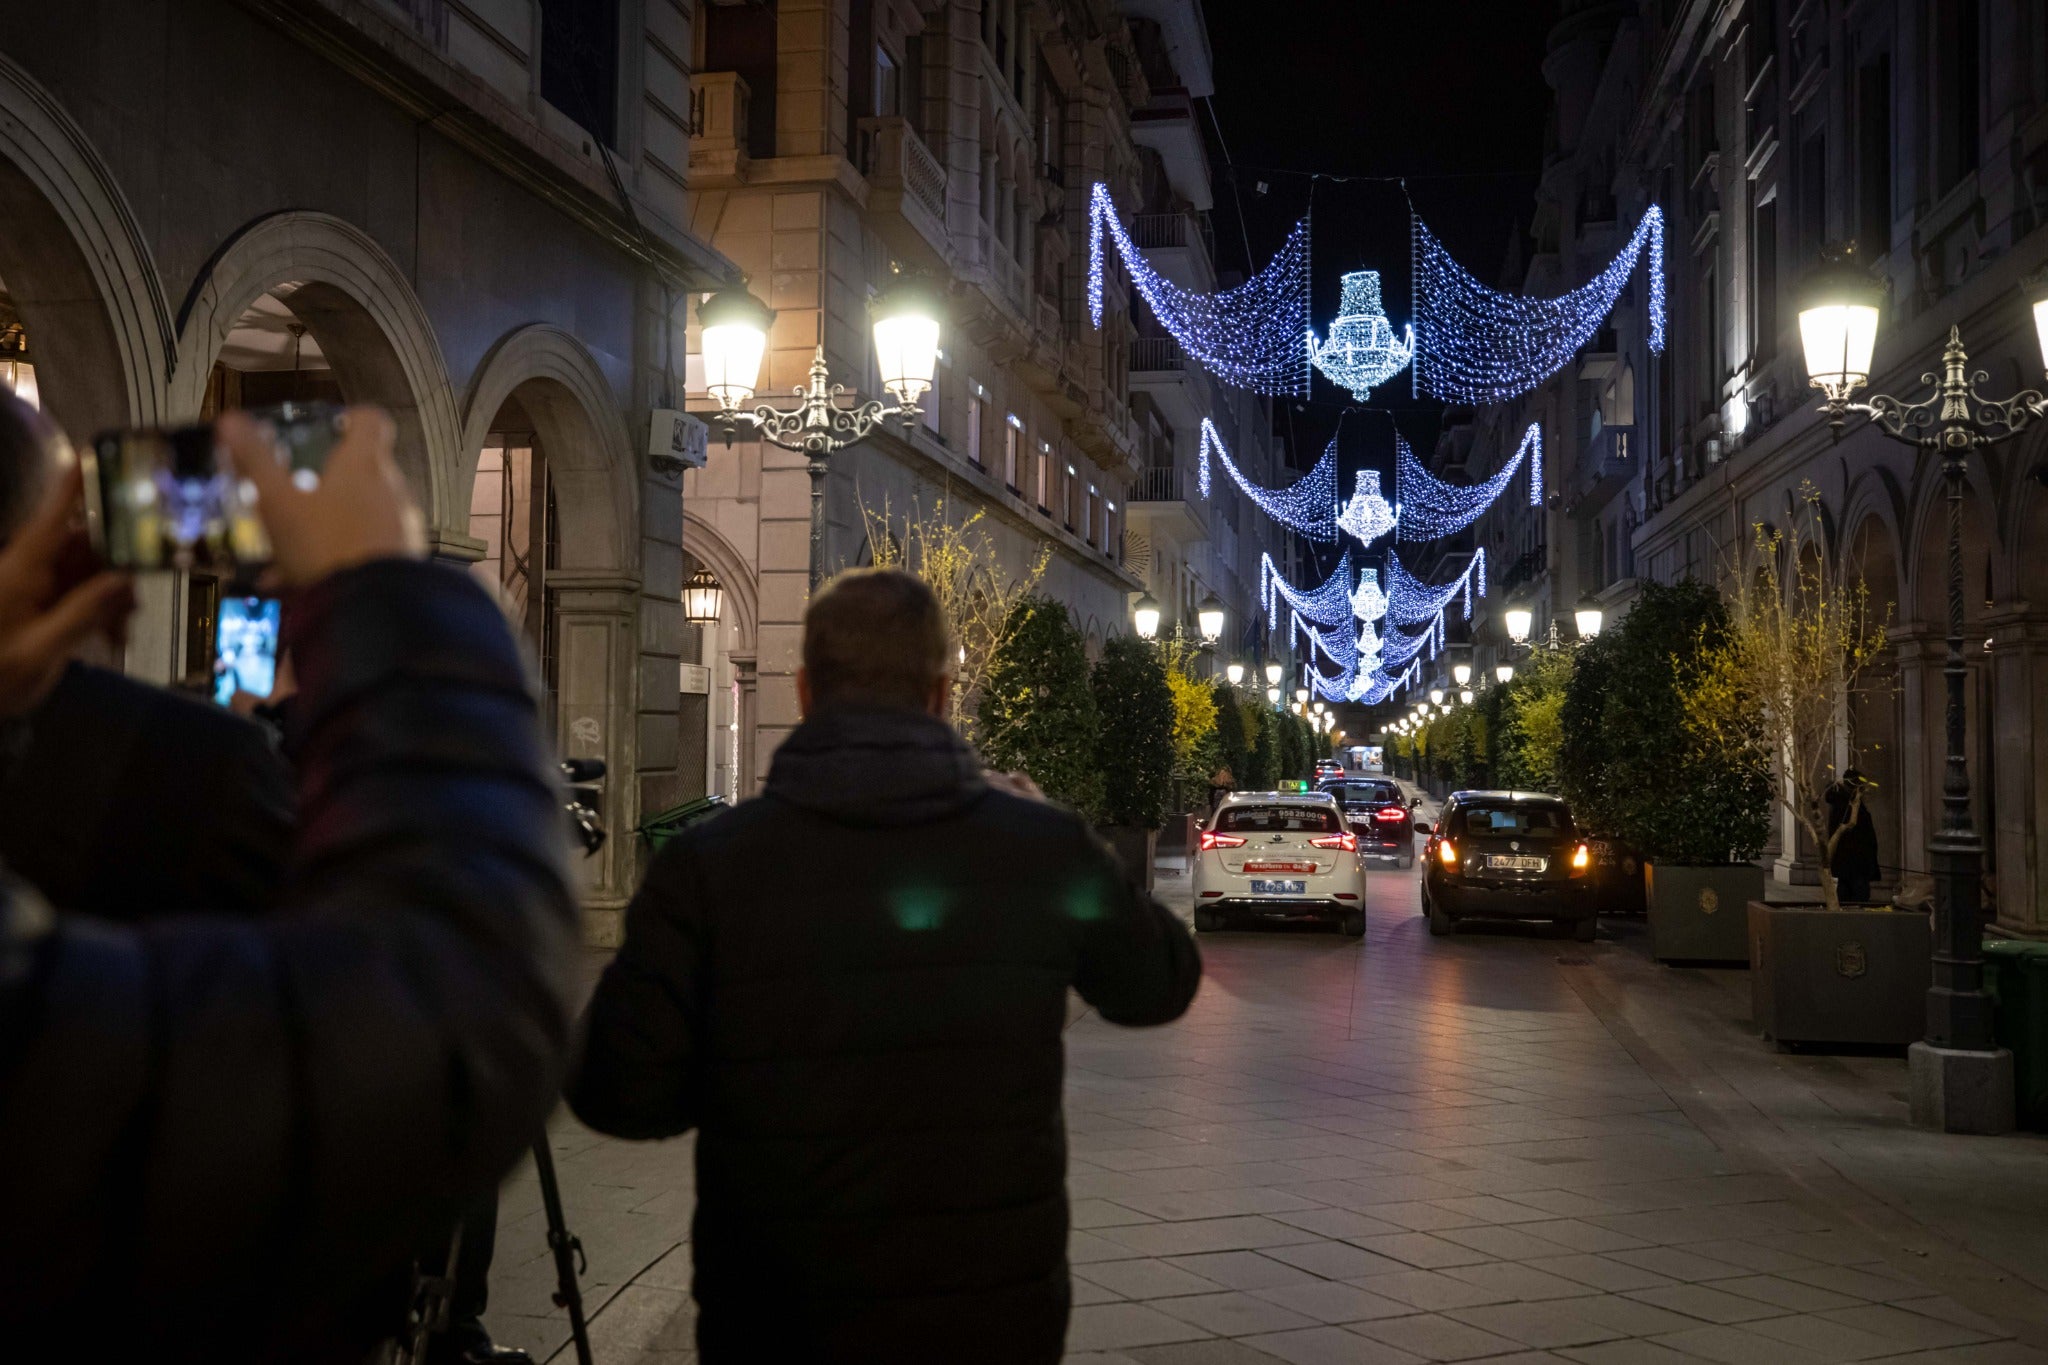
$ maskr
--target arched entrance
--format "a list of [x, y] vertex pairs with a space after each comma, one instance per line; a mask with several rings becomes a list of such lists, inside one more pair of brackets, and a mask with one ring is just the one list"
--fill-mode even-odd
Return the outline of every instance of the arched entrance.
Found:
[[2048, 552], [2048, 437], [2019, 446], [2011, 497], [2006, 581], [2013, 586], [1987, 620], [1995, 689], [2000, 707], [1994, 725], [1999, 750], [1996, 825], [1988, 832], [1996, 847], [1999, 922], [2029, 935], [2048, 934], [2048, 872], [2042, 861], [2048, 854]]
[[[685, 507], [683, 519], [684, 581], [700, 568], [708, 570], [724, 590], [721, 617], [715, 625], [686, 627], [685, 634], [695, 636], [694, 663], [704, 670], [702, 695], [686, 691], [680, 699], [678, 721], [681, 776], [686, 794], [720, 794], [732, 802], [753, 795], [758, 788], [757, 651], [758, 613], [757, 579], [744, 556], [708, 522]], [[685, 663], [692, 662], [690, 645], [685, 643]], [[689, 759], [701, 765], [701, 770], [688, 770]]]

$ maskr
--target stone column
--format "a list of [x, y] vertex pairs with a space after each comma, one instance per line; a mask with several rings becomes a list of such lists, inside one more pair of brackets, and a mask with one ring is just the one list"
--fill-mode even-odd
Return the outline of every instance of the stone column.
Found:
[[556, 736], [562, 756], [602, 758], [608, 770], [603, 782], [604, 820], [612, 835], [598, 855], [582, 861], [580, 889], [588, 941], [597, 946], [617, 945], [623, 909], [632, 892], [637, 867], [632, 829], [639, 823], [637, 751], [639, 580], [615, 571], [593, 571], [557, 571], [548, 575], [548, 589], [552, 597]]

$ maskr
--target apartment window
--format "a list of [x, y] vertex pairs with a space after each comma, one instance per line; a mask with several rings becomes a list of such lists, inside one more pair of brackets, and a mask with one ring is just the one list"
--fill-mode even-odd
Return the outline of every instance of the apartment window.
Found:
[[966, 449], [967, 458], [977, 466], [983, 465], [983, 453], [982, 444], [987, 392], [979, 382], [970, 380], [967, 414]]
[[1710, 263], [1702, 270], [1700, 288], [1700, 308], [1701, 331], [1699, 346], [1702, 370], [1700, 376], [1699, 413], [1702, 417], [1710, 414], [1717, 408], [1722, 371], [1717, 272]]
[[1800, 143], [1797, 166], [1797, 204], [1798, 262], [1802, 269], [1813, 266], [1827, 242], [1826, 146], [1824, 133], [1817, 129]]
[[1090, 545], [1097, 544], [1096, 535], [1097, 514], [1100, 496], [1096, 485], [1090, 483], [1087, 488], [1086, 519], [1084, 523], [1084, 537]]
[[541, 96], [609, 147], [617, 146], [617, 125], [619, 37], [619, 0], [541, 0]]
[[1050, 514], [1051, 500], [1051, 487], [1052, 457], [1050, 445], [1042, 440], [1038, 443], [1035, 461], [1035, 502], [1040, 511]]
[[1859, 252], [1873, 264], [1890, 252], [1892, 233], [1892, 157], [1891, 66], [1889, 54], [1880, 54], [1860, 68], [1857, 75], [1857, 241]]
[[1064, 134], [1067, 102], [1054, 83], [1049, 70], [1041, 60], [1039, 71], [1038, 116], [1040, 158], [1045, 178], [1055, 184], [1063, 184], [1065, 164]]
[[1069, 464], [1065, 466], [1066, 480], [1063, 500], [1063, 518], [1066, 528], [1071, 531], [1077, 526], [1077, 507], [1080, 495], [1080, 484], [1075, 465]]
[[901, 111], [900, 67], [886, 49], [878, 44], [875, 49], [872, 79], [872, 114], [884, 117], [898, 115]]
[[1980, 135], [1981, 65], [1980, 0], [1946, 0], [1933, 8], [1934, 54], [1935, 165], [1937, 192], [1946, 192], [1978, 168]]
[[1019, 479], [1020, 448], [1023, 437], [1023, 422], [1015, 413], [1006, 414], [1004, 461], [1004, 476], [1006, 485], [1012, 492], [1022, 494]]
[[1751, 294], [1754, 335], [1754, 353], [1760, 363], [1776, 356], [1779, 336], [1777, 248], [1777, 204], [1773, 190], [1772, 197], [1756, 206], [1751, 251], [1753, 273]]
[[1105, 499], [1105, 505], [1102, 548], [1120, 560], [1120, 520], [1116, 501]]
[[905, 38], [897, 111], [921, 137], [924, 132], [924, 49], [922, 35]]

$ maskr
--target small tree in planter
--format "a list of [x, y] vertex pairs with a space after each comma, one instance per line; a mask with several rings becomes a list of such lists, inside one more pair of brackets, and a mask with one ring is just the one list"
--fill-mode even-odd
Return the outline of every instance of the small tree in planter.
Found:
[[1246, 703], [1241, 712], [1250, 741], [1246, 772], [1240, 775], [1241, 787], [1247, 790], [1271, 790], [1276, 785], [1276, 716], [1269, 707], [1262, 707], [1254, 703]]
[[1212, 697], [1216, 712], [1215, 741], [1220, 766], [1229, 772], [1232, 784], [1245, 787], [1249, 779], [1247, 738], [1243, 705], [1232, 688], [1220, 683], [1213, 686]]
[[978, 714], [981, 752], [992, 767], [1025, 771], [1048, 796], [1092, 818], [1100, 812], [1102, 794], [1097, 749], [1099, 726], [1084, 642], [1061, 603], [1030, 595], [1015, 605], [982, 688]]
[[1609, 753], [1605, 717], [1607, 698], [1613, 682], [1615, 637], [1611, 632], [1580, 644], [1574, 652], [1559, 712], [1559, 746], [1557, 756], [1557, 790], [1570, 802], [1577, 824], [1591, 830], [1612, 834], [1620, 820], [1617, 797], [1607, 780]]
[[1559, 792], [1559, 752], [1562, 741], [1561, 715], [1573, 666], [1572, 654], [1562, 651], [1538, 650], [1522, 665], [1504, 689], [1494, 741], [1494, 778], [1502, 787], [1547, 792]]
[[1151, 885], [1155, 835], [1163, 823], [1174, 764], [1175, 698], [1157, 649], [1149, 642], [1128, 635], [1110, 639], [1092, 670], [1091, 683], [1099, 726], [1096, 754], [1102, 798], [1100, 824], [1129, 867]]

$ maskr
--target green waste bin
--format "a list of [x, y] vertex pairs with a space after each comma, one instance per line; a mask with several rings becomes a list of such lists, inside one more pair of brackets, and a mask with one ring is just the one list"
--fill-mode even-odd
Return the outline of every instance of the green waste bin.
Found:
[[1993, 940], [1983, 944], [1986, 989], [1995, 1002], [1994, 1026], [1997, 1043], [2013, 1052], [2017, 1124], [2025, 1130], [2048, 1130], [2048, 942], [2021, 940]]
[[710, 795], [691, 800], [658, 813], [644, 822], [636, 830], [646, 841], [656, 854], [675, 836], [692, 825], [707, 819], [728, 808], [728, 803], [722, 795]]

